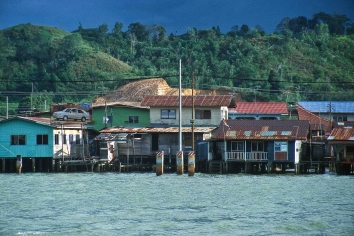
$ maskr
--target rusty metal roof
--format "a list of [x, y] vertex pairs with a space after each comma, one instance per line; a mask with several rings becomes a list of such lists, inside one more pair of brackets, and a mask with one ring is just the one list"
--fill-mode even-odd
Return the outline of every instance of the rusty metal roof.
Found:
[[298, 118], [300, 120], [306, 120], [310, 122], [311, 126], [311, 130], [323, 130], [326, 132], [330, 132], [332, 127], [330, 121], [326, 119], [316, 115], [312, 113], [304, 108], [299, 104], [297, 104]]
[[[174, 133], [179, 132], [179, 127], [165, 127], [167, 128], [159, 127], [112, 127], [101, 130], [100, 133]], [[209, 133], [215, 129], [217, 129], [214, 127], [194, 127], [194, 132], [199, 133]], [[191, 127], [182, 127], [182, 132], [185, 133], [192, 132], [192, 131]]]
[[248, 114], [288, 114], [288, 109], [285, 102], [236, 102], [236, 108], [229, 108], [229, 113]]
[[306, 140], [308, 135], [309, 127], [309, 121], [291, 120], [226, 120], [227, 125], [231, 128], [229, 128], [221, 121], [220, 125], [217, 130], [215, 135], [213, 138], [218, 139], [237, 140], [235, 139], [242, 140], [246, 139], [259, 140]]
[[24, 117], [19, 116], [8, 119], [0, 121], [0, 122], [4, 122], [12, 120], [25, 120], [39, 124], [44, 125], [50, 126], [54, 128], [62, 128], [62, 127], [66, 129], [79, 129], [83, 128], [86, 129], [90, 129], [94, 128], [92, 126], [88, 126], [85, 124], [81, 122], [62, 121], [58, 122], [52, 122], [54, 121], [50, 119], [52, 118], [33, 117]]
[[329, 137], [326, 139], [329, 141], [352, 141], [354, 144], [354, 128], [334, 128], [331, 133]]
[[[194, 106], [214, 107], [229, 106], [232, 100], [233, 96], [231, 95], [195, 95], [197, 96], [182, 96], [181, 98], [182, 106], [192, 106], [193, 97], [194, 97]], [[161, 107], [175, 107], [179, 106], [179, 96], [165, 95], [149, 95], [145, 96], [140, 106]]]

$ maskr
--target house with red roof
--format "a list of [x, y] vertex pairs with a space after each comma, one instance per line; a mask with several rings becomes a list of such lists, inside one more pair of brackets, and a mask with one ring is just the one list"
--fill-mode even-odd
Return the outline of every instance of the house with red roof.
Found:
[[299, 120], [226, 120], [226, 122], [221, 122], [209, 145], [213, 153], [212, 160], [217, 160], [223, 162], [226, 166], [226, 173], [237, 173], [243, 171], [247, 173], [267, 172], [273, 172], [278, 165], [284, 171], [287, 169], [296, 169], [300, 173], [300, 167], [302, 144], [309, 139], [309, 121]]
[[[207, 95], [181, 96], [181, 114], [179, 107], [179, 96], [171, 95], [146, 95], [141, 103], [141, 106], [150, 108], [150, 124], [146, 127], [109, 127], [100, 131], [102, 133], [97, 137], [97, 141], [102, 144], [106, 142], [116, 145], [117, 152], [116, 155], [123, 164], [130, 164], [136, 161], [134, 157], [139, 156], [139, 162], [155, 162], [155, 155], [157, 151], [162, 152], [163, 150], [166, 159], [165, 163], [176, 163], [171, 159], [175, 159], [176, 155], [180, 150], [179, 143], [179, 125], [181, 120], [182, 129], [181, 146], [184, 153], [184, 157], [187, 157], [189, 152], [193, 150], [197, 151], [200, 143], [210, 138], [212, 131], [216, 129], [222, 119], [228, 119], [228, 107], [234, 107], [234, 97], [231, 95]], [[198, 152], [196, 159], [200, 157], [206, 159], [208, 154], [203, 152], [208, 148], [201, 148], [202, 151]], [[100, 151], [101, 156], [107, 155]]]
[[236, 108], [229, 108], [228, 115], [228, 119], [236, 120], [280, 120], [282, 116], [287, 116], [289, 112], [287, 106], [285, 102], [236, 102]]
[[[192, 121], [195, 126], [209, 126], [218, 127], [220, 120], [228, 118], [228, 107], [234, 107], [234, 97], [231, 95], [198, 95], [194, 96], [181, 96], [181, 108], [182, 126], [190, 126]], [[150, 107], [150, 126], [157, 127], [162, 127], [179, 126], [179, 96], [165, 95], [151, 95], [145, 96], [140, 106]]]

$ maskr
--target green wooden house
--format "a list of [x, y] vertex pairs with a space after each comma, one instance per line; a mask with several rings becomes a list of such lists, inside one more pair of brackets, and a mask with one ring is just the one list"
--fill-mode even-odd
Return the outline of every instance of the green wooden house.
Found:
[[112, 103], [105, 105], [93, 105], [92, 116], [92, 120], [93, 120], [92, 124], [95, 130], [101, 130], [110, 127], [145, 127], [150, 125], [150, 111], [148, 107], [136, 106], [126, 105], [118, 103]]

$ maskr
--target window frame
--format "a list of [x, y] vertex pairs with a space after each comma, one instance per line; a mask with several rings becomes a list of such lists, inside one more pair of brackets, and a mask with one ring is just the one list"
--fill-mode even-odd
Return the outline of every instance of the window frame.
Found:
[[[274, 144], [274, 152], [288, 152], [288, 142], [284, 141], [275, 141]], [[286, 150], [284, 150], [284, 147], [286, 147]]]
[[[161, 119], [176, 119], [176, 109], [161, 109], [160, 115]], [[167, 114], [164, 114], [164, 112], [167, 112]]]
[[199, 109], [195, 109], [195, 119], [203, 120], [204, 119], [211, 119], [211, 110], [205, 110]]
[[[243, 152], [244, 150], [244, 142], [242, 141], [232, 141], [231, 144], [231, 151], [234, 152]], [[239, 146], [241, 143], [242, 148], [240, 151]], [[236, 146], [236, 149], [233, 148]]]
[[[254, 152], [266, 152], [267, 150], [267, 146], [268, 144], [266, 142], [262, 141], [252, 141], [251, 144], [251, 151]], [[257, 147], [255, 148], [258, 150], [254, 150], [254, 145], [255, 143]], [[261, 150], [260, 148], [260, 143], [262, 146]]]
[[55, 134], [54, 137], [54, 143], [55, 145], [59, 145], [60, 143], [59, 139], [60, 135], [59, 134]]
[[139, 116], [129, 116], [128, 119], [128, 123], [133, 124], [139, 123]]
[[37, 134], [36, 137], [36, 145], [49, 145], [49, 135], [47, 134]]
[[26, 145], [26, 135], [24, 134], [14, 134], [10, 135], [10, 145]]

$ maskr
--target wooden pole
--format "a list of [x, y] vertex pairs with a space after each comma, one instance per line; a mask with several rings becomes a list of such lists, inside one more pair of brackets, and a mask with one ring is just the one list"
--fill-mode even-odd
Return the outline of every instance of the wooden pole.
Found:
[[183, 153], [182, 151], [178, 151], [176, 156], [177, 172], [178, 175], [182, 175], [184, 171], [183, 160]]
[[195, 170], [195, 155], [193, 151], [191, 151], [190, 153], [189, 151], [188, 158], [188, 176], [194, 176]]
[[156, 175], [159, 176], [163, 174], [164, 174], [164, 151], [160, 151], [162, 152], [157, 152], [156, 155]]
[[18, 174], [21, 174], [22, 164], [22, 156], [21, 155], [17, 155], [16, 165], [16, 169]]

